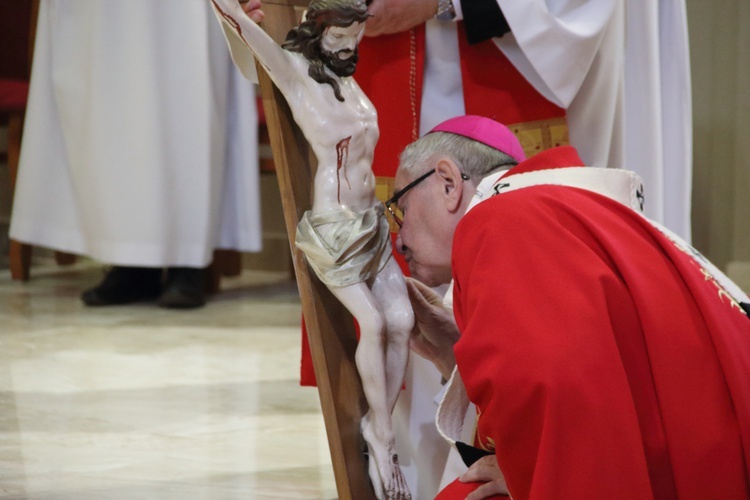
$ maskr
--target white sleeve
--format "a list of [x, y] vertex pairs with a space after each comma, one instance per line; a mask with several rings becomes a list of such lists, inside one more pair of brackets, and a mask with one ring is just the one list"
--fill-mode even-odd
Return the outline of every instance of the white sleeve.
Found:
[[537, 90], [549, 100], [566, 109], [577, 94], [595, 58], [602, 39], [615, 16], [617, 3], [623, 0], [496, 0], [512, 31], [494, 41], [516, 67]]
[[452, 0], [452, 3], [454, 8], [455, 16], [453, 20], [455, 22], [463, 20], [463, 13], [461, 4], [460, 0]]

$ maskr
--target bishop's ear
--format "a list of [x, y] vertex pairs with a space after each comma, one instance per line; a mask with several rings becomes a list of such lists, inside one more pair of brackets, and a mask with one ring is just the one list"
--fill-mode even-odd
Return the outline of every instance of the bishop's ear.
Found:
[[446, 156], [438, 160], [435, 170], [440, 182], [441, 196], [447, 208], [450, 212], [454, 212], [460, 209], [462, 198], [465, 192], [464, 187], [464, 182], [461, 176], [461, 172], [457, 164], [451, 159]]

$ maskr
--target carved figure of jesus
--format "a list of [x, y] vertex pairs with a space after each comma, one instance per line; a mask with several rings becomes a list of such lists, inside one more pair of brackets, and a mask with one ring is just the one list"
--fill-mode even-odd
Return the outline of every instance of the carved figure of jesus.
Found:
[[314, 179], [313, 204], [297, 228], [296, 243], [317, 275], [358, 321], [360, 337], [355, 359], [369, 409], [361, 423], [361, 431], [369, 449], [369, 474], [378, 498], [407, 499], [411, 497], [398, 463], [391, 421], [391, 414], [402, 385], [408, 358], [408, 340], [414, 321], [403, 274], [393, 258], [388, 225], [381, 205], [375, 197], [375, 177], [371, 169], [374, 150], [379, 135], [376, 110], [352, 77], [358, 57], [357, 50], [368, 14], [363, 0], [312, 0], [302, 23], [290, 31], [283, 46], [279, 46], [252, 19], [261, 19], [260, 2], [253, 0], [242, 7], [234, 0], [211, 0], [233, 47], [244, 45], [254, 54], [286, 99], [296, 121], [317, 157], [318, 167]]

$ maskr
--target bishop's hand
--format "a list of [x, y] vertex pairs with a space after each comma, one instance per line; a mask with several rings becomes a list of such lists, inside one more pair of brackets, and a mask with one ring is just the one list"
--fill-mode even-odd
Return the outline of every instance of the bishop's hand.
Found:
[[443, 298], [429, 287], [416, 279], [407, 277], [406, 281], [409, 297], [415, 316], [415, 325], [410, 338], [410, 348], [419, 355], [433, 362], [444, 377], [449, 378], [455, 364], [453, 346], [458, 340], [460, 336], [452, 311], [443, 305]]
[[479, 487], [467, 496], [466, 500], [480, 500], [498, 495], [506, 495], [509, 493], [505, 479], [498, 465], [497, 459], [496, 455], [489, 455], [481, 458], [474, 463], [459, 479], [462, 482], [481, 482], [485, 483]]

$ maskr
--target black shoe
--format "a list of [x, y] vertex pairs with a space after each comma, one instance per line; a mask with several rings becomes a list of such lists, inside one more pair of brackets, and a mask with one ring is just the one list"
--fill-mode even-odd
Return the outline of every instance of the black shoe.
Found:
[[114, 266], [105, 276], [102, 282], [97, 286], [83, 292], [80, 299], [88, 306], [123, 305], [145, 300], [155, 300], [161, 292], [161, 281], [162, 269], [157, 268], [124, 267]]
[[167, 276], [163, 291], [158, 300], [158, 306], [166, 308], [177, 308], [186, 309], [202, 307], [206, 303], [205, 280], [205, 269], [199, 268], [177, 267], [167, 268]]

